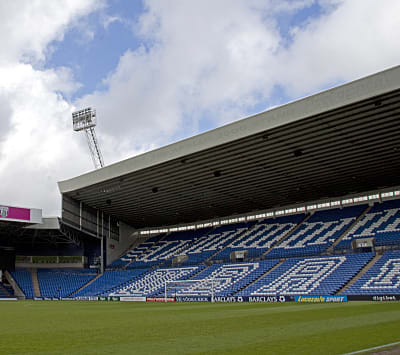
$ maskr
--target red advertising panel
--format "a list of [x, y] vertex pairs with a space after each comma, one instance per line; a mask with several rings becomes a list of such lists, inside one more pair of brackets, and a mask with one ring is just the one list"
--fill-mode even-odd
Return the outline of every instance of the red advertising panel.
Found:
[[[146, 301], [149, 302], [165, 302], [165, 297], [146, 297]], [[175, 297], [167, 297], [167, 302], [175, 302]]]

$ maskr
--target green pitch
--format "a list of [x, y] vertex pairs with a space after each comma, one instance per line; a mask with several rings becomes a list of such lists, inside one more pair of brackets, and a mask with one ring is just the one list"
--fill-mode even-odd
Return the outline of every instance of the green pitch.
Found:
[[117, 302], [29, 301], [10, 302], [0, 302], [0, 354], [192, 354], [196, 353], [211, 354], [221, 353], [232, 354], [333, 354], [344, 353], [400, 341], [400, 303], [390, 303], [355, 302], [344, 304], [297, 304], [293, 303], [281, 304], [207, 304], [191, 303], [169, 304]]

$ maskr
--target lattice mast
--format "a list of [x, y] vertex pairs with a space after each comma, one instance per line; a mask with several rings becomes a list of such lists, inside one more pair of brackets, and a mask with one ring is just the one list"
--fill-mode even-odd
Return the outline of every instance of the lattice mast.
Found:
[[84, 130], [87, 140], [93, 163], [96, 169], [104, 167], [104, 162], [99, 145], [95, 131], [96, 121], [96, 110], [89, 107], [72, 113], [73, 125], [74, 131], [80, 131]]

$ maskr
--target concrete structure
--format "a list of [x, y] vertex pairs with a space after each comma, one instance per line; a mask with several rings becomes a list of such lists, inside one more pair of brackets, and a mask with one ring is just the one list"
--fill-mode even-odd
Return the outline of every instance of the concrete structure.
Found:
[[198, 221], [282, 206], [365, 191], [388, 188], [398, 185], [400, 148], [400, 66], [387, 70], [276, 108], [213, 130], [59, 183], [60, 192], [66, 197], [114, 217], [134, 228], [153, 227]]

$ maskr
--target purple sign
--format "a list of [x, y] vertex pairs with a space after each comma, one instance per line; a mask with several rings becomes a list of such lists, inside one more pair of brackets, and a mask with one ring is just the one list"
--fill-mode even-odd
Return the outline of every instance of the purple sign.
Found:
[[30, 221], [30, 209], [13, 207], [5, 206], [0, 205], [0, 219], [14, 219], [19, 220]]

